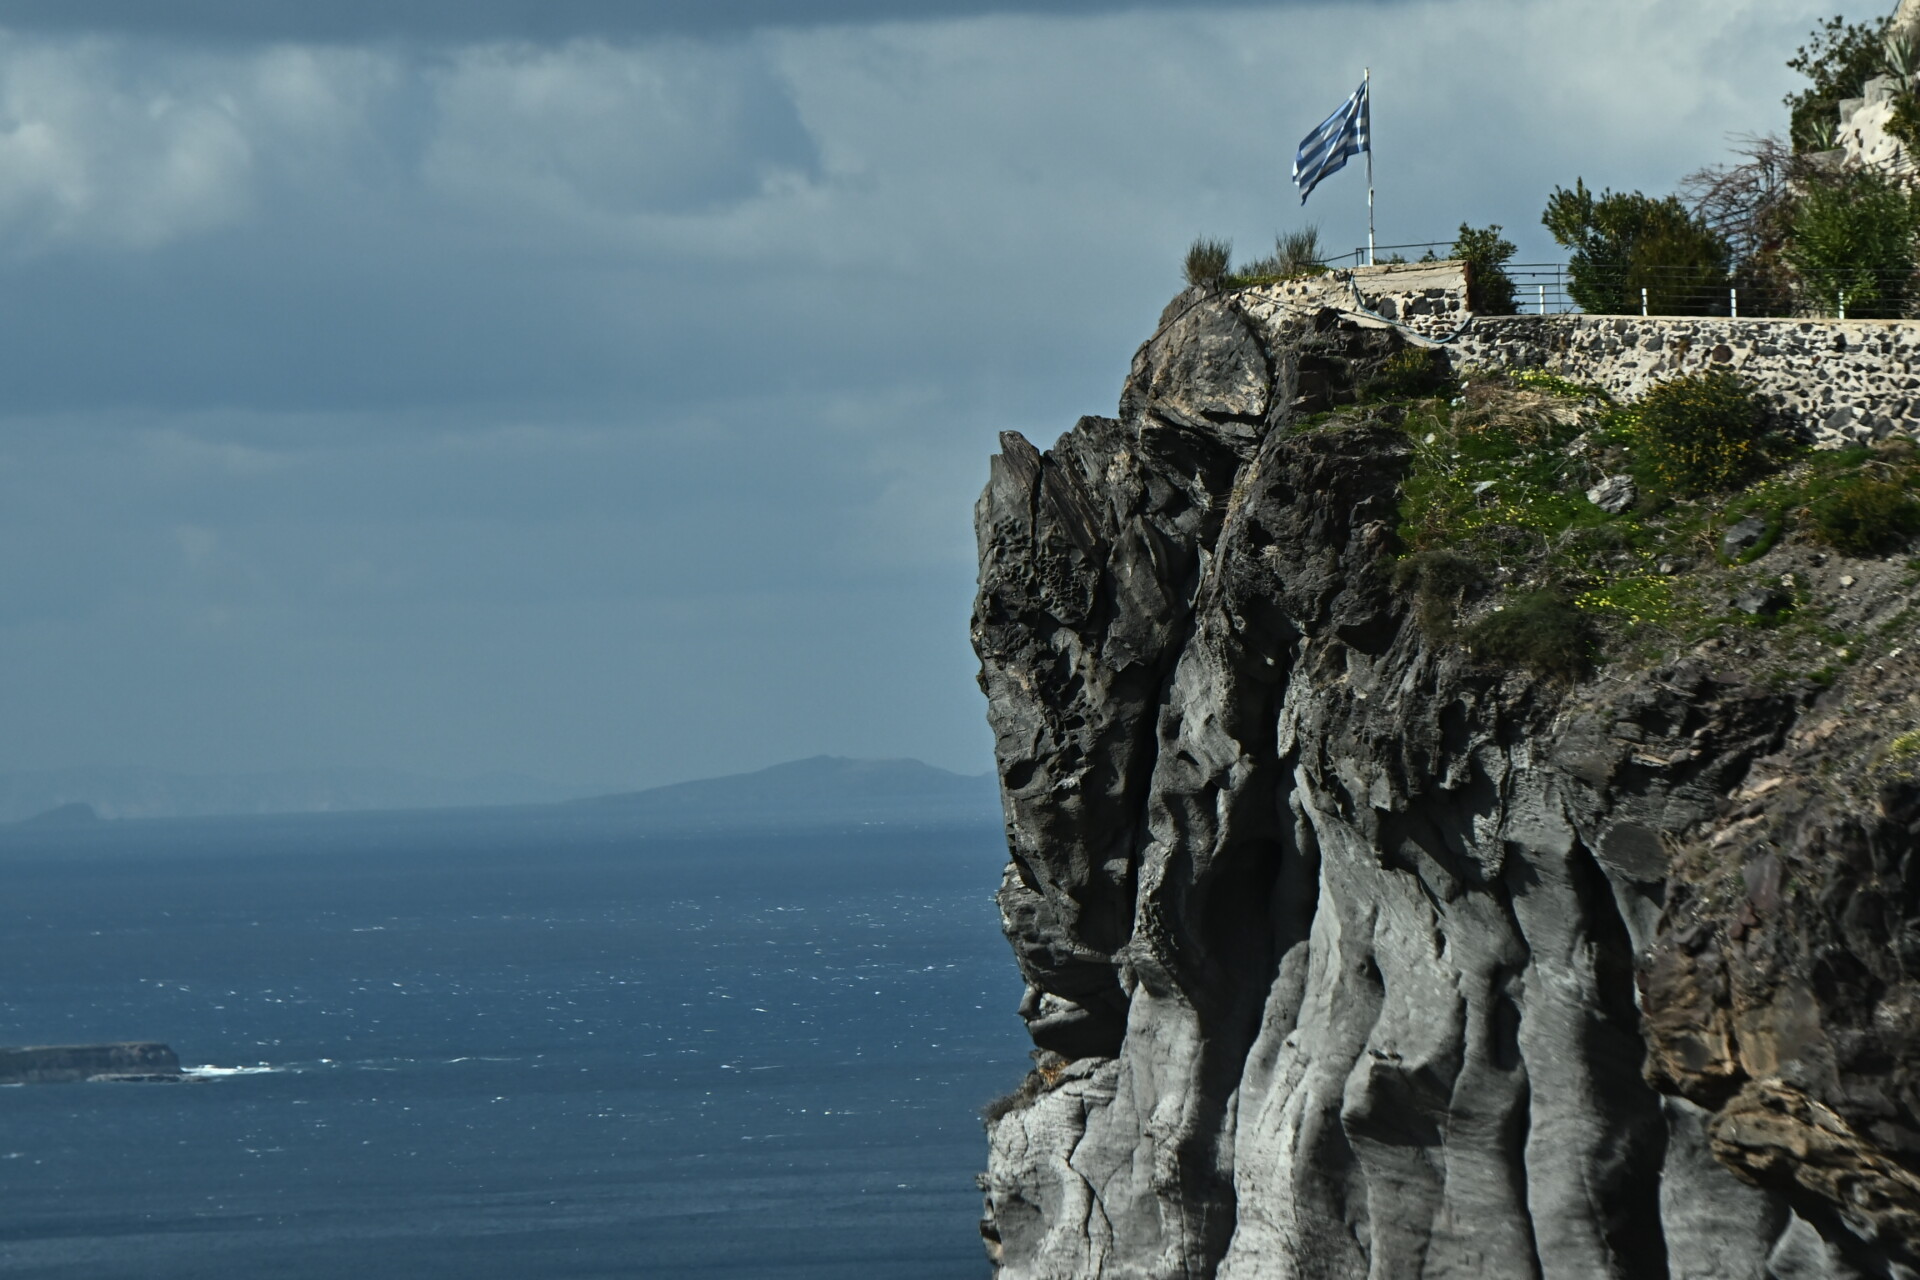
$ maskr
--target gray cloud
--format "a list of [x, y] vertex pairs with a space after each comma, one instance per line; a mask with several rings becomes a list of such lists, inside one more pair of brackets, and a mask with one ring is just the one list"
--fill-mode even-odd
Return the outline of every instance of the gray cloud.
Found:
[[[1365, 238], [1363, 187], [1344, 173], [1301, 212], [1285, 178], [1292, 142], [1353, 87], [1351, 4], [1118, 12], [519, 44], [490, 42], [298, 44], [37, 34], [0, 38], [0, 712], [0, 769], [125, 762], [193, 772], [368, 763], [451, 777], [494, 770], [647, 784], [815, 754], [918, 755], [955, 768], [984, 769], [987, 741], [966, 647], [971, 505], [1000, 428], [1047, 442], [1082, 412], [1111, 412], [1130, 353], [1177, 285], [1180, 255], [1195, 234], [1232, 235], [1246, 254], [1309, 218], [1342, 246]], [[1537, 212], [1555, 182], [1666, 190], [1735, 131], [1776, 127], [1787, 56], [1822, 10], [1809, 0], [1747, 0], [1681, 10], [1662, 0], [1404, 2], [1371, 34], [1382, 238], [1442, 239], [1463, 221], [1505, 223], [1530, 258], [1550, 255]]]
[[1233, 7], [1218, 0], [327, 0], [169, 0], [164, 5], [138, 0], [9, 0], [0, 10], [0, 27], [47, 32], [120, 32], [194, 40], [354, 42], [397, 38], [456, 42], [519, 39], [550, 41], [582, 36], [645, 37], [673, 34], [707, 36], [767, 27], [931, 20], [987, 14], [1087, 15], [1141, 9], [1187, 9]]

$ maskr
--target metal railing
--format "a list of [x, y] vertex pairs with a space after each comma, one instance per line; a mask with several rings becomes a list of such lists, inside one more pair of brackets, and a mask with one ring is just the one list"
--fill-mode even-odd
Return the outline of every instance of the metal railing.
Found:
[[1659, 316], [1706, 316], [1736, 318], [1911, 318], [1920, 299], [1920, 281], [1910, 269], [1863, 269], [1808, 274], [1793, 278], [1729, 277], [1693, 268], [1648, 268], [1612, 273], [1590, 270], [1574, 271], [1568, 264], [1509, 264], [1504, 270], [1514, 285], [1514, 311], [1529, 314], [1561, 314], [1584, 311], [1599, 314]]
[[[1567, 263], [1508, 263], [1502, 268], [1513, 286], [1514, 313], [1548, 315], [1581, 313], [1658, 316], [1712, 316], [1732, 318], [1914, 318], [1920, 315], [1920, 275], [1906, 268], [1849, 270], [1787, 278], [1729, 277], [1691, 267], [1647, 267], [1611, 274], [1591, 269], [1576, 271]], [[1441, 241], [1376, 246], [1372, 259], [1379, 264], [1447, 259], [1455, 242]], [[1324, 266], [1340, 268], [1368, 265], [1368, 249], [1360, 246], [1349, 253], [1324, 260]]]
[[[1434, 260], [1447, 260], [1456, 241], [1447, 241], [1375, 246], [1373, 258], [1376, 263], [1386, 266], [1390, 261], [1411, 262], [1422, 260], [1429, 252]], [[1330, 267], [1369, 265], [1369, 250], [1363, 245], [1346, 254], [1325, 259], [1323, 265]], [[1421, 259], [1408, 256], [1415, 251], [1422, 255]]]
[[1548, 315], [1573, 313], [1579, 310], [1567, 288], [1566, 264], [1508, 264], [1504, 269], [1514, 288], [1514, 308], [1516, 313]]

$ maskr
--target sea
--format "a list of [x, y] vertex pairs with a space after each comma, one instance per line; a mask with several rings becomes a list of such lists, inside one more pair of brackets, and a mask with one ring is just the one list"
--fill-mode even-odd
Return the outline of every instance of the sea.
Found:
[[887, 824], [662, 831], [619, 815], [560, 807], [94, 823], [0, 829], [0, 1045], [164, 1040], [194, 1072], [189, 1083], [0, 1086], [0, 1276], [266, 1279], [677, 1277], [750, 1280], [984, 1280], [989, 1271], [978, 1235], [982, 1105], [1017, 1084], [1028, 1065], [1017, 978], [992, 902], [1005, 847], [993, 826]]

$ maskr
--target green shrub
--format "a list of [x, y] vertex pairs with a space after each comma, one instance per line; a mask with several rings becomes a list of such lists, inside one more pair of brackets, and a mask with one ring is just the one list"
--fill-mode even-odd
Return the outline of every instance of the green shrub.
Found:
[[1885, 126], [1886, 132], [1906, 146], [1910, 153], [1920, 154], [1920, 96], [1910, 90], [1898, 94], [1894, 100], [1890, 116]]
[[1446, 385], [1451, 375], [1451, 366], [1445, 354], [1438, 349], [1408, 346], [1390, 356], [1361, 388], [1362, 399], [1372, 400], [1409, 399], [1432, 395]]
[[987, 1103], [981, 1109], [982, 1122], [989, 1127], [1006, 1116], [1029, 1107], [1042, 1095], [1058, 1084], [1069, 1060], [1053, 1052], [1034, 1050], [1031, 1055], [1036, 1064], [1014, 1090]]
[[1514, 285], [1504, 268], [1517, 252], [1516, 246], [1501, 236], [1502, 227], [1496, 224], [1477, 230], [1462, 222], [1450, 256], [1468, 263], [1469, 307], [1474, 312], [1492, 315], [1509, 315], [1514, 313]]
[[1894, 76], [1903, 88], [1894, 96], [1890, 116], [1885, 126], [1886, 131], [1906, 146], [1911, 153], [1920, 154], [1920, 97], [1911, 88], [1916, 75], [1920, 73], [1920, 42], [1908, 36], [1888, 35], [1883, 42], [1883, 65], [1886, 72]]
[[1281, 279], [1325, 270], [1323, 249], [1321, 245], [1317, 225], [1310, 225], [1302, 229], [1283, 233], [1276, 237], [1274, 250], [1271, 255], [1244, 265], [1235, 275], [1240, 282], [1247, 283]]
[[1185, 279], [1190, 286], [1213, 289], [1219, 288], [1225, 281], [1230, 269], [1231, 241], [1202, 237], [1195, 240], [1187, 252], [1184, 264]]
[[1578, 609], [1553, 591], [1539, 591], [1511, 598], [1501, 610], [1484, 615], [1466, 630], [1466, 646], [1476, 660], [1511, 667], [1523, 666], [1545, 676], [1576, 679], [1588, 669], [1595, 644], [1590, 624]]
[[1798, 274], [1807, 297], [1826, 314], [1837, 314], [1843, 307], [1849, 317], [1897, 318], [1904, 313], [1915, 265], [1914, 238], [1920, 227], [1920, 200], [1900, 182], [1873, 170], [1855, 170], [1809, 185], [1794, 207], [1786, 260]]
[[1762, 473], [1770, 463], [1765, 446], [1766, 425], [1762, 406], [1745, 382], [1728, 373], [1711, 372], [1674, 378], [1654, 388], [1637, 404], [1638, 438], [1642, 448], [1641, 470], [1659, 487], [1684, 497], [1734, 487]]
[[1652, 315], [1712, 314], [1725, 303], [1731, 251], [1725, 241], [1672, 195], [1658, 200], [1638, 192], [1592, 194], [1578, 178], [1574, 189], [1555, 188], [1541, 219], [1558, 244], [1572, 250], [1568, 266], [1568, 293], [1589, 314], [1637, 314], [1641, 309], [1643, 288]]
[[1867, 475], [1852, 476], [1837, 483], [1809, 506], [1810, 523], [1815, 537], [1843, 552], [1859, 555], [1873, 554], [1904, 542], [1920, 532], [1920, 503], [1903, 484]]
[[1324, 251], [1321, 246], [1317, 225], [1310, 225], [1302, 229], [1282, 234], [1276, 238], [1275, 261], [1281, 274], [1291, 274], [1323, 266]]
[[1453, 552], [1440, 550], [1423, 552], [1408, 557], [1394, 565], [1393, 580], [1397, 588], [1414, 588], [1416, 621], [1430, 638], [1443, 639], [1451, 635], [1454, 628], [1454, 617], [1466, 594], [1486, 581], [1486, 574], [1475, 561]]

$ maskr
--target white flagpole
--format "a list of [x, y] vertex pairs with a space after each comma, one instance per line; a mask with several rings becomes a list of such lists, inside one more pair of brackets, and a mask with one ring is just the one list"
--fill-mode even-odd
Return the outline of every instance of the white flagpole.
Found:
[[1366, 67], [1363, 76], [1368, 124], [1367, 153], [1369, 229], [1368, 252], [1368, 266], [1376, 266], [1375, 253], [1374, 205], [1373, 153], [1371, 143], [1371, 112], [1370, 67]]

